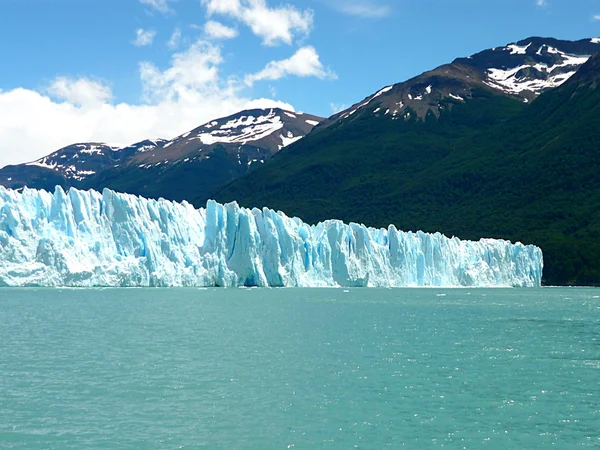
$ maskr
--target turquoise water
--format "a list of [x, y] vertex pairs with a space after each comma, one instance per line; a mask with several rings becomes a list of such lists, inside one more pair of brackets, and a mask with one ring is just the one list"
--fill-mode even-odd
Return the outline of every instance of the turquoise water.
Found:
[[147, 448], [268, 449], [498, 448], [505, 449], [600, 447], [600, 289], [538, 289], [206, 289], [0, 289], [0, 448], [55, 449]]

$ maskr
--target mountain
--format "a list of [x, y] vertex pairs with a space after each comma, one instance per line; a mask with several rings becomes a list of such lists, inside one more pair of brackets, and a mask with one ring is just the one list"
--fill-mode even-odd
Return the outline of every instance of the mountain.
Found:
[[85, 180], [80, 186], [99, 190], [105, 188], [155, 198], [161, 197], [178, 201], [200, 197], [206, 198], [209, 192], [217, 187], [245, 174], [262, 164], [280, 150], [305, 136], [323, 119], [312, 115], [287, 111], [275, 108], [247, 110], [230, 116], [211, 121], [179, 136], [150, 151], [139, 152], [122, 164], [113, 167]]
[[211, 121], [170, 141], [163, 144], [159, 151], [145, 152], [136, 156], [130, 163], [147, 168], [189, 158], [189, 160], [201, 160], [207, 158], [217, 147], [221, 147], [228, 153], [240, 159], [245, 154], [248, 158], [247, 165], [254, 163], [262, 163], [279, 150], [300, 139], [309, 132], [323, 119], [318, 117], [302, 113], [291, 112], [276, 108], [247, 110], [227, 117]]
[[469, 57], [455, 59], [452, 63], [444, 65], [404, 82], [385, 87], [362, 101], [324, 121], [319, 128], [326, 127], [343, 120], [353, 119], [358, 111], [377, 116], [387, 116], [392, 120], [409, 119], [413, 113], [422, 119], [428, 114], [438, 117], [443, 110], [451, 109], [454, 104], [473, 98], [474, 92], [481, 89], [521, 100], [526, 103], [535, 99], [538, 95], [563, 83], [581, 67], [591, 55], [600, 51], [600, 39], [586, 39], [578, 41], [566, 41], [549, 38], [531, 37], [506, 46], [485, 50]]
[[[575, 42], [531, 38], [500, 48], [488, 50], [441, 67], [407, 81], [383, 89], [319, 125], [309, 136], [276, 155], [268, 164], [212, 193], [218, 201], [236, 200], [247, 206], [269, 206], [314, 222], [330, 217], [379, 227], [392, 223], [406, 230], [438, 231], [463, 238], [500, 237], [540, 245], [545, 255], [544, 283], [549, 284], [600, 284], [600, 177], [596, 176], [600, 153], [600, 103], [598, 55], [591, 58], [587, 55], [600, 50], [600, 38]], [[501, 70], [507, 77], [497, 76]]]
[[58, 150], [49, 155], [32, 162], [18, 165], [10, 165], [0, 169], [0, 185], [10, 188], [17, 189], [25, 186], [53, 191], [56, 184], [65, 187], [79, 184], [87, 178], [127, 160], [136, 154], [151, 150], [163, 145], [166, 141], [160, 140], [146, 140], [122, 149], [102, 143], [93, 142], [73, 144]]
[[323, 119], [309, 114], [291, 112], [276, 108], [246, 110], [230, 116], [211, 121], [171, 140], [145, 140], [127, 147], [119, 148], [99, 143], [83, 143], [71, 145], [33, 162], [0, 169], [0, 185], [10, 188], [19, 188], [25, 186], [53, 191], [55, 185], [99, 190], [108, 187], [118, 191], [132, 193], [154, 198], [163, 197], [174, 200], [181, 200], [203, 196], [216, 187], [244, 174], [263, 163], [281, 149], [305, 136]]

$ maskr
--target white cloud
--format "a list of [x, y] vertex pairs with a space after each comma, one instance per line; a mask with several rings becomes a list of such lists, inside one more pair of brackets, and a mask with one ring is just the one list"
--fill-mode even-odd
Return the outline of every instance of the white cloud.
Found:
[[148, 138], [164, 137], [171, 138], [213, 119], [231, 114], [244, 109], [276, 107], [293, 110], [292, 105], [268, 99], [250, 99], [243, 95], [240, 83], [220, 78], [219, 69], [222, 59], [219, 48], [206, 42], [198, 41], [184, 51], [174, 55], [169, 66], [163, 70], [150, 63], [140, 63], [140, 75], [143, 85], [146, 102], [141, 104], [111, 103], [111, 90], [102, 83], [84, 78], [77, 79], [57, 78], [50, 86], [39, 92], [21, 88], [0, 92], [0, 166], [34, 160], [75, 142], [98, 141], [123, 146]]
[[219, 48], [207, 42], [200, 40], [191, 45], [186, 51], [174, 54], [169, 68], [162, 72], [150, 62], [141, 62], [140, 67], [140, 74], [144, 92], [144, 96], [147, 101], [159, 101], [163, 99], [174, 100], [182, 93], [196, 90], [210, 88], [218, 90], [219, 74], [218, 67], [223, 61]]
[[45, 89], [49, 95], [60, 101], [66, 102], [79, 107], [92, 107], [100, 105], [109, 101], [112, 97], [111, 88], [99, 82], [86, 78], [72, 79], [65, 77], [58, 77]]
[[295, 36], [305, 36], [310, 32], [313, 22], [313, 14], [311, 10], [300, 11], [290, 5], [271, 8], [267, 5], [266, 0], [201, 0], [207, 9], [208, 15], [220, 14], [232, 17], [250, 27], [253, 33], [261, 38], [264, 45], [273, 46], [283, 43], [292, 44]]
[[536, 5], [539, 7], [546, 7], [547, 5], [547, 0], [536, 0]]
[[299, 12], [290, 6], [274, 9], [270, 9], [266, 6], [264, 1], [255, 0], [252, 8], [247, 9], [244, 14], [244, 21], [252, 30], [254, 34], [263, 38], [263, 44], [271, 46], [276, 45], [280, 42], [291, 44], [293, 39], [293, 35], [298, 34], [305, 35], [309, 33], [313, 20], [313, 16], [311, 11]]
[[595, 20], [600, 21], [600, 14], [598, 15], [594, 15], [593, 18]]
[[216, 14], [221, 14], [228, 15], [237, 16], [241, 15], [242, 11], [242, 6], [239, 0], [202, 0], [202, 2], [206, 7], [209, 15]]
[[238, 36], [238, 32], [234, 29], [226, 26], [218, 22], [212, 20], [205, 23], [204, 30], [207, 35], [208, 36], [215, 39], [230, 39], [234, 38]]
[[[388, 16], [391, 12], [391, 7], [387, 5], [376, 4], [371, 2], [359, 1], [339, 1], [335, 0], [330, 3], [334, 8], [343, 13], [366, 18], [380, 18]], [[537, 0], [538, 2], [544, 0]]]
[[154, 39], [156, 32], [152, 30], [145, 30], [140, 28], [136, 30], [136, 39], [132, 43], [134, 45], [139, 47], [151, 45]]
[[254, 84], [254, 82], [262, 80], [276, 80], [291, 75], [302, 77], [306, 77], [313, 76], [322, 79], [328, 78], [333, 79], [337, 78], [336, 74], [322, 65], [318, 54], [313, 47], [309, 46], [300, 49], [293, 55], [287, 59], [269, 62], [262, 70], [257, 73], [248, 75], [244, 78], [244, 82], [250, 86]]
[[180, 28], [176, 28], [167, 43], [168, 48], [172, 50], [174, 50], [178, 48], [180, 44], [182, 33]]
[[140, 0], [140, 3], [144, 5], [148, 6], [153, 9], [164, 14], [166, 13], [173, 12], [173, 10], [168, 6], [168, 2], [172, 0]]

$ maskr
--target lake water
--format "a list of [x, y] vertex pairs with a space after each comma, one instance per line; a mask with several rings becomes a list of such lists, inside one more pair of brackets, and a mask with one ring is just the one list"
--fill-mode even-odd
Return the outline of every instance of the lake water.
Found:
[[488, 448], [509, 449], [600, 447], [600, 290], [596, 289], [205, 289], [0, 289], [0, 448], [53, 449], [179, 449], [279, 449]]

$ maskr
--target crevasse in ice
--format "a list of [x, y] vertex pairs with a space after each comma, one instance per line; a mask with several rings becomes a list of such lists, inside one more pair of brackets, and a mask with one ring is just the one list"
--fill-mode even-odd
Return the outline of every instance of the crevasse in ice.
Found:
[[19, 192], [0, 187], [0, 286], [345, 286], [540, 286], [543, 262], [541, 249], [501, 240], [465, 241], [441, 235], [398, 231], [392, 224], [388, 229], [368, 228], [362, 225], [331, 220], [312, 226], [273, 210], [240, 208], [235, 202], [224, 205], [209, 200], [205, 208], [195, 209], [191, 204], [146, 199], [105, 189], [102, 193], [70, 189], [67, 194], [58, 186], [54, 193], [27, 189]]

